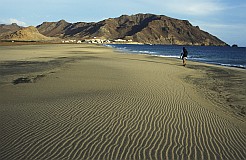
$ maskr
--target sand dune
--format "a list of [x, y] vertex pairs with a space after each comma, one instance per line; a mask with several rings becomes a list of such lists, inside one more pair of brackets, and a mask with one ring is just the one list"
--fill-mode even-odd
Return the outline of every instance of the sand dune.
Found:
[[[190, 84], [185, 83], [181, 77], [187, 74], [194, 74], [195, 71], [188, 68], [184, 69], [179, 61], [170, 60], [161, 58], [152, 58], [148, 56], [130, 55], [115, 53], [110, 49], [98, 46], [76, 45], [54, 45], [53, 49], [49, 47], [49, 52], [56, 53], [49, 56], [51, 60], [61, 54], [65, 57], [79, 60], [77, 61], [63, 61], [64, 65], [55, 66], [42, 71], [38, 70], [35, 74], [46, 73], [45, 77], [35, 83], [28, 83], [15, 85], [6, 82], [1, 86], [0, 101], [0, 117], [1, 130], [0, 155], [1, 159], [39, 159], [114, 159], [127, 159], [131, 160], [156, 159], [246, 159], [246, 135], [241, 128], [232, 121], [230, 115], [213, 111], [216, 106], [205, 98]], [[47, 48], [43, 46], [39, 53], [44, 52]], [[6, 75], [14, 78], [21, 75]], [[20, 76], [26, 76], [31, 73], [26, 73]], [[31, 50], [35, 46], [29, 46]]]

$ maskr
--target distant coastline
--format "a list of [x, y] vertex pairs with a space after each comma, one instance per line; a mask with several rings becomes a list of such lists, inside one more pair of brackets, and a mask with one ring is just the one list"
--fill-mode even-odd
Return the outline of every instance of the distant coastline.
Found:
[[[0, 39], [9, 38], [12, 40], [35, 40], [32, 38], [43, 40], [47, 39], [58, 38], [62, 41], [66, 42], [71, 40], [84, 41], [100, 43], [114, 42], [115, 43], [131, 43], [152, 44], [175, 45], [184, 45], [207, 46], [227, 46], [227, 44], [215, 36], [208, 33], [208, 32], [201, 30], [198, 26], [194, 26], [187, 20], [180, 20], [163, 15], [147, 14], [137, 14], [133, 15], [125, 15], [115, 18], [109, 18], [98, 22], [88, 23], [84, 22], [70, 23], [63, 20], [56, 22], [44, 22], [36, 27], [28, 30], [24, 27], [18, 26], [17, 24], [7, 25], [0, 25], [1, 32], [0, 33]], [[24, 34], [20, 34], [19, 32], [24, 32]]]

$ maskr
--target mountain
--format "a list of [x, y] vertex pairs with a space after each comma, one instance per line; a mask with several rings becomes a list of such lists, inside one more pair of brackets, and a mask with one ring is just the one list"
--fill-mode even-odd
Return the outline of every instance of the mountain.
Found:
[[48, 36], [55, 37], [66, 38], [70, 37], [69, 38], [75, 37], [73, 38], [82, 38], [91, 37], [91, 33], [93, 32], [87, 31], [91, 29], [93, 30], [97, 28], [93, 25], [97, 23], [89, 23], [81, 22], [73, 23], [69, 23], [64, 20], [61, 20], [57, 22], [44, 22], [40, 25], [37, 26], [37, 28], [41, 34]]
[[64, 20], [60, 20], [62, 21], [54, 22], [43, 22], [41, 25], [37, 26], [37, 28], [41, 34], [48, 36], [57, 37], [63, 37], [66, 31], [66, 28], [72, 24], [67, 22]]
[[4, 40], [8, 40], [25, 41], [47, 41], [55, 39], [53, 38], [47, 37], [39, 33], [39, 32], [36, 27], [31, 26], [29, 27], [23, 28], [17, 31], [7, 35], [3, 37]]
[[[8, 35], [13, 39], [13, 37], [20, 37], [17, 39], [23, 39], [27, 38], [29, 40], [34, 38], [39, 32], [44, 35], [50, 37], [58, 37], [64, 39], [76, 39], [80, 40], [91, 39], [95, 37], [102, 39], [111, 40], [119, 39], [130, 40], [141, 43], [158, 44], [166, 44], [189, 45], [206, 45], [223, 46], [228, 45], [216, 37], [202, 30], [198, 26], [194, 26], [187, 20], [182, 20], [176, 19], [162, 15], [146, 14], [137, 14], [135, 15], [123, 15], [117, 18], [111, 18], [103, 20], [99, 22], [94, 22], [88, 23], [84, 22], [70, 23], [63, 20], [56, 22], [44, 22], [36, 27], [39, 31], [33, 29], [29, 30], [32, 35], [20, 38], [22, 34], [18, 33], [14, 33], [20, 35], [14, 35], [10, 36], [9, 33], [22, 29], [22, 27], [20, 27], [15, 24], [9, 26], [5, 25], [0, 25], [0, 37]], [[41, 37], [40, 34], [38, 39], [42, 39], [42, 35]]]
[[83, 22], [73, 23], [69, 23], [63, 20], [58, 22], [46, 22], [38, 26], [37, 27], [40, 32], [45, 35], [63, 38], [69, 38], [86, 39], [96, 37], [103, 39], [110, 39], [108, 40], [119, 39], [132, 40], [136, 42], [144, 43], [159, 44], [167, 44], [190, 45], [210, 45], [223, 46], [227, 44], [216, 37], [202, 30], [197, 26], [192, 26], [189, 21], [185, 20], [180, 20], [165, 16], [161, 15], [147, 14], [137, 14], [132, 16], [124, 15], [117, 18], [111, 18], [95, 23], [87, 23]]
[[9, 25], [1, 24], [0, 25], [0, 37], [3, 37], [7, 35], [17, 31], [23, 28], [23, 27], [18, 26], [16, 23], [13, 23]]

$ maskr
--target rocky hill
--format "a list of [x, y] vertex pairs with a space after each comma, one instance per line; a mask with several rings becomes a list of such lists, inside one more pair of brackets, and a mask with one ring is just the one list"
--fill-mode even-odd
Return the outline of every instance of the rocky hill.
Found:
[[189, 21], [185, 20], [180, 20], [161, 15], [145, 14], [129, 15], [123, 15], [117, 18], [111, 18], [95, 23], [87, 23], [83, 22], [73, 23], [69, 23], [63, 20], [58, 22], [46, 22], [38, 26], [37, 27], [40, 32], [45, 35], [63, 38], [69, 38], [86, 39], [96, 37], [103, 39], [121, 39], [132, 40], [136, 42], [144, 43], [159, 44], [167, 44], [190, 45], [210, 45], [223, 46], [227, 44], [216, 37], [206, 32], [201, 30], [198, 26], [192, 26]]
[[[32, 28], [28, 31], [32, 32], [32, 36], [30, 35], [25, 37], [23, 32], [27, 32], [28, 30], [14, 33], [8, 38], [13, 39], [18, 36], [18, 39], [23, 39], [27, 38], [28, 40], [33, 39], [46, 39], [46, 37], [41, 36], [38, 32], [46, 36], [53, 37], [58, 37], [64, 39], [76, 39], [80, 40], [89, 39], [96, 37], [102, 39], [112, 40], [117, 39], [131, 40], [135, 42], [143, 43], [158, 44], [167, 44], [190, 45], [208, 45], [223, 46], [227, 44], [216, 37], [202, 30], [197, 26], [193, 26], [189, 21], [185, 20], [181, 20], [168, 17], [163, 15], [145, 14], [130, 15], [132, 16], [124, 15], [117, 18], [111, 18], [98, 22], [89, 23], [81, 22], [73, 23], [69, 23], [63, 20], [56, 22], [45, 22], [37, 26], [38, 31]], [[2, 30], [3, 26], [0, 24], [0, 36], [10, 32], [10, 30]], [[14, 25], [15, 31], [22, 28]]]
[[13, 23], [9, 25], [1, 24], [0, 25], [0, 37], [3, 37], [7, 35], [17, 31], [23, 28], [23, 27], [18, 26], [16, 23]]
[[62, 37], [60, 38], [64, 37], [66, 31], [66, 27], [70, 26], [72, 24], [65, 21], [66, 20], [62, 20], [58, 22], [43, 22], [41, 25], [37, 26], [38, 29], [40, 33], [44, 34], [43, 35], [55, 37]]
[[4, 40], [8, 40], [25, 41], [46, 41], [53, 40], [56, 38], [47, 37], [39, 33], [39, 32], [36, 27], [31, 26], [29, 27], [23, 28], [13, 33], [7, 35], [3, 37]]
[[60, 20], [62, 21], [54, 22], [44, 22], [40, 25], [36, 26], [40, 33], [41, 33], [47, 36], [65, 38], [75, 38], [84, 39], [89, 37], [93, 37], [93, 35], [91, 35], [95, 32], [90, 32], [90, 29], [95, 30], [97, 30], [94, 25], [97, 23], [89, 23], [81, 22], [73, 23], [69, 23], [64, 20]]

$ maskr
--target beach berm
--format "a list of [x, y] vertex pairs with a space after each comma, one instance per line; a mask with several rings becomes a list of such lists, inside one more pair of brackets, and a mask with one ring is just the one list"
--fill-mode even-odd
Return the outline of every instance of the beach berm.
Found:
[[[246, 158], [246, 143], [245, 120], [244, 114], [236, 116], [233, 112], [221, 110], [218, 104], [213, 101], [213, 97], [207, 98], [209, 91], [208, 86], [204, 86], [206, 93], [205, 95], [200, 84], [198, 88], [189, 78], [207, 78], [201, 66], [210, 67], [207, 65], [188, 61], [187, 67], [183, 67], [180, 60], [144, 55], [136, 55], [120, 53], [104, 46], [84, 44], [47, 44], [39, 45], [1, 46], [0, 55], [1, 74], [0, 83], [0, 159], [6, 160], [33, 159], [55, 159], [59, 160], [64, 159], [77, 160], [86, 159], [130, 160], [183, 159], [233, 159], [242, 160]], [[237, 72], [245, 73], [245, 70], [233, 69]], [[21, 83], [28, 79], [31, 83]], [[13, 84], [13, 80], [19, 80], [17, 84]], [[224, 67], [220, 67], [224, 70], [232, 70]], [[199, 70], [194, 66], [199, 66]]]

